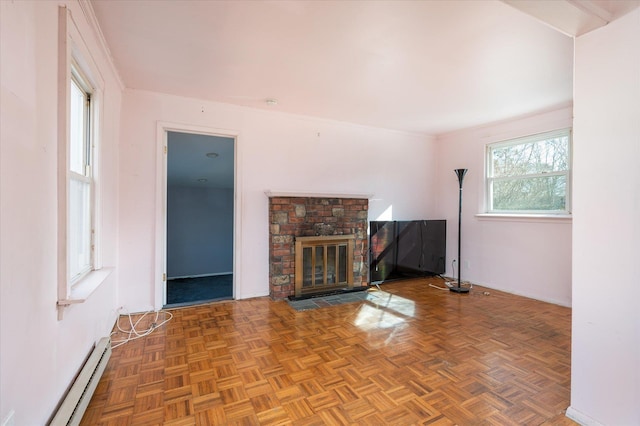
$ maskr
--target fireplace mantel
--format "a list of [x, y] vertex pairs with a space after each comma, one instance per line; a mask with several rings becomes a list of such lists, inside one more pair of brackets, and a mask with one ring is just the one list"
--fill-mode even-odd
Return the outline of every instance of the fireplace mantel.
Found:
[[290, 197], [313, 198], [336, 198], [359, 199], [364, 199], [371, 200], [374, 196], [374, 194], [350, 193], [339, 193], [341, 192], [333, 193], [305, 192], [266, 190], [265, 191], [266, 196], [270, 198], [277, 197]]

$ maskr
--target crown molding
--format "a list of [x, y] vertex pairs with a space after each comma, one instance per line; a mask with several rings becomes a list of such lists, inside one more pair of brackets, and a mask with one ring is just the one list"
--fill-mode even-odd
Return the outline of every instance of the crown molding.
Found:
[[120, 89], [124, 90], [126, 87], [115, 64], [114, 60], [98, 21], [93, 8], [89, 0], [77, 0], [86, 19], [106, 57], [116, 81]]

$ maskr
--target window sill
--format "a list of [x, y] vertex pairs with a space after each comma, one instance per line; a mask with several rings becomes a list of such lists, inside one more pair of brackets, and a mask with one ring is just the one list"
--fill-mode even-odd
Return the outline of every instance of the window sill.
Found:
[[72, 287], [69, 295], [67, 299], [58, 300], [58, 306], [66, 306], [85, 302], [89, 297], [107, 278], [113, 272], [114, 268], [101, 268], [101, 269], [93, 271], [88, 274]]
[[566, 214], [509, 214], [479, 213], [474, 216], [480, 220], [492, 220], [503, 221], [526, 222], [558, 223], [571, 223], [573, 215]]

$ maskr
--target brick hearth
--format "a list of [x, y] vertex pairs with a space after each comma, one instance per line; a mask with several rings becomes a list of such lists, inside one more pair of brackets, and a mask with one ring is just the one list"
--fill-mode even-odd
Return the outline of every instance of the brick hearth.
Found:
[[270, 262], [270, 296], [274, 299], [282, 299], [294, 294], [295, 272], [295, 238], [301, 236], [332, 235], [340, 235], [355, 234], [355, 241], [353, 271], [353, 287], [367, 286], [367, 259], [368, 247], [367, 234], [368, 212], [368, 200], [360, 198], [291, 197], [271, 196], [269, 200], [269, 230], [270, 246], [269, 250]]

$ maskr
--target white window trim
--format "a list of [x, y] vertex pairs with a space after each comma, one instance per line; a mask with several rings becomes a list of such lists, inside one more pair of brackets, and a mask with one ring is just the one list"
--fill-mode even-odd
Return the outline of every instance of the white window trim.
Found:
[[[485, 150], [485, 167], [484, 186], [485, 190], [484, 203], [484, 211], [475, 216], [479, 219], [494, 219], [543, 222], [556, 221], [566, 221], [572, 218], [572, 211], [571, 207], [572, 199], [572, 160], [573, 154], [572, 133], [572, 129], [568, 127], [547, 131], [530, 135], [487, 144]], [[568, 162], [570, 168], [566, 171], [545, 173], [526, 176], [529, 178], [533, 177], [566, 176], [566, 192], [565, 209], [556, 211], [519, 210], [513, 211], [491, 210], [492, 201], [491, 188], [491, 183], [502, 178], [494, 178], [490, 177], [492, 164], [491, 157], [491, 152], [492, 148], [499, 148], [512, 145], [516, 145], [525, 143], [529, 141], [539, 141], [542, 137], [551, 138], [557, 135], [563, 135], [567, 133], [569, 136], [569, 144], [570, 148]]]
[[[57, 190], [58, 200], [58, 269], [57, 276], [58, 290], [57, 294], [58, 319], [62, 319], [64, 308], [70, 305], [84, 302], [107, 278], [114, 268], [103, 268], [101, 261], [101, 231], [99, 165], [99, 152], [102, 94], [104, 86], [104, 81], [74, 21], [70, 11], [62, 5], [59, 9], [58, 24], [58, 85], [59, 89], [58, 106], [58, 152], [57, 156], [58, 172]], [[90, 129], [93, 155], [91, 199], [93, 215], [92, 219], [94, 232], [93, 239], [94, 246], [92, 263], [93, 269], [72, 283], [68, 277], [67, 248], [69, 181], [70, 174], [69, 165], [69, 141], [70, 88], [72, 72], [72, 63], [91, 87], [92, 108], [90, 112], [92, 125]]]
[[484, 213], [475, 214], [476, 219], [489, 221], [492, 220], [500, 221], [523, 222], [554, 223], [570, 223], [573, 217], [569, 214], [506, 214]]

